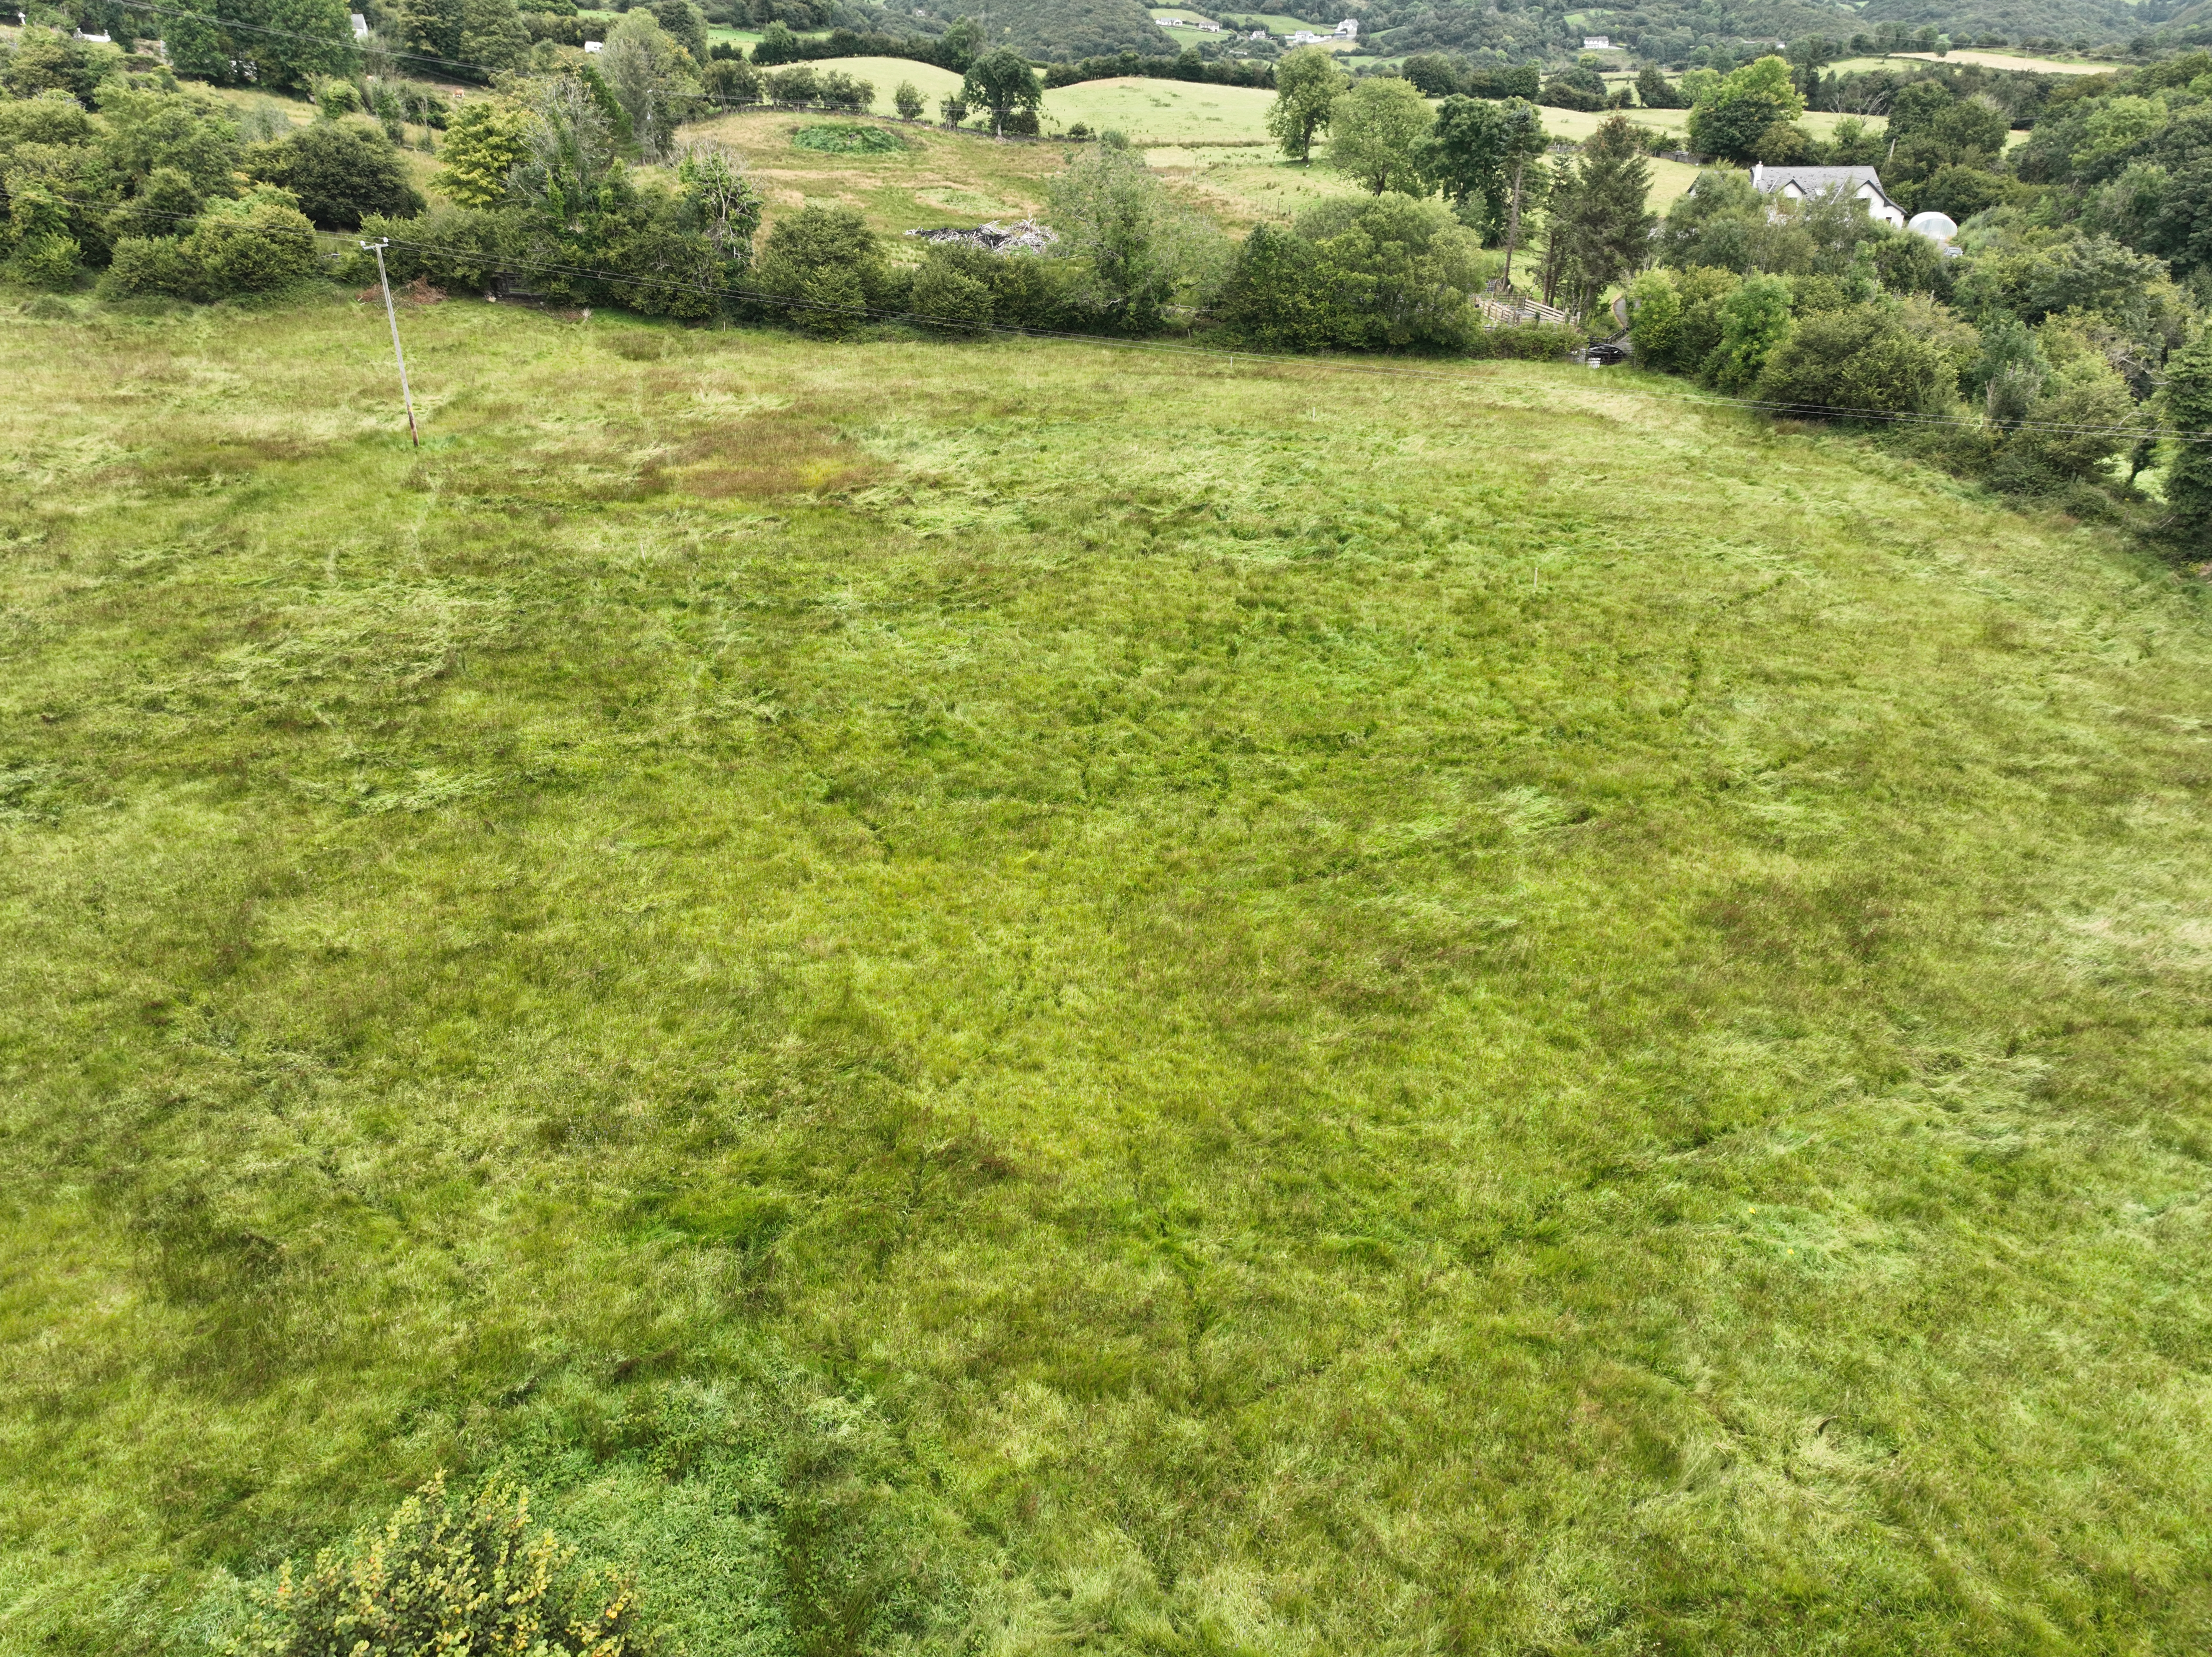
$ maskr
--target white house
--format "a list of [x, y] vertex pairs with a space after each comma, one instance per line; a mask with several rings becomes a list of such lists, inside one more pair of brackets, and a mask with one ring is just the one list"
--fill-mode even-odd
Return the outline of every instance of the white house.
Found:
[[587, 53], [596, 53], [604, 50], [604, 42], [587, 39], [584, 44], [584, 51]]
[[358, 12], [349, 13], [349, 19], [354, 37], [357, 39], [367, 39], [369, 33], [369, 27], [364, 14]]
[[1905, 227], [1906, 215], [1889, 198], [1874, 167], [1832, 166], [1778, 167], [1754, 164], [1750, 179], [1755, 189], [1791, 201], [1802, 201], [1843, 191], [1861, 199], [1870, 216], [1900, 230]]
[[1609, 36], [1601, 35], [1592, 37], [1583, 37], [1583, 48], [1586, 50], [1612, 50]]
[[1335, 37], [1354, 39], [1358, 38], [1359, 27], [1356, 19], [1346, 19], [1340, 21], [1334, 32]]

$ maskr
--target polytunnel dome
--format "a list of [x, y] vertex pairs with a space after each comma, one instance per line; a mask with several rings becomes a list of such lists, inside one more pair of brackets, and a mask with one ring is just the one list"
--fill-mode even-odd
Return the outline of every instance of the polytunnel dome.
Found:
[[1936, 211], [1925, 211], [1913, 216], [1908, 222], [1907, 229], [1939, 243], [1950, 241], [1957, 235], [1959, 227], [1948, 215]]

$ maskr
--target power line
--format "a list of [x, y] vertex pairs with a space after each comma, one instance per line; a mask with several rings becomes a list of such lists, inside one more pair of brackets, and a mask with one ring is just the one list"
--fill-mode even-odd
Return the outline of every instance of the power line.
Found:
[[[1426, 368], [1155, 339], [1148, 340], [1003, 323], [957, 321], [884, 307], [840, 305], [744, 287], [641, 276], [586, 265], [483, 254], [479, 250], [391, 237], [388, 246], [434, 256], [445, 255], [486, 270], [590, 278], [622, 285], [745, 301], [793, 311], [870, 321], [896, 322], [1018, 337], [1056, 340], [1162, 355], [1312, 369], [1467, 386], [1465, 375]], [[1972, 416], [1855, 409], [1725, 397], [1686, 387], [1670, 396], [1644, 386], [1619, 385], [1610, 394], [1639, 396], [1655, 401], [1779, 416], [1968, 428], [1985, 423]], [[2184, 442], [2212, 442], [2212, 430], [2157, 432], [2141, 427], [2021, 421], [2006, 423], [2006, 429], [2057, 434], [2167, 438]], [[198, 215], [147, 211], [141, 215], [191, 222]], [[108, 205], [58, 195], [56, 198], [88, 208]], [[337, 233], [317, 233], [334, 241]]]

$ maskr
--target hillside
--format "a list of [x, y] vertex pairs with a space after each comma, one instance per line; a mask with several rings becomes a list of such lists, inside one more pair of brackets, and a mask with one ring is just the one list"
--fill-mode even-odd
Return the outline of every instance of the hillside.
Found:
[[1263, 365], [1079, 345], [850, 342], [559, 319], [459, 300], [402, 312], [426, 443], [404, 446], [380, 314], [340, 300], [295, 309], [0, 318], [7, 399], [0, 547], [0, 1081], [7, 1285], [0, 1334], [0, 1650], [88, 1654], [207, 1648], [250, 1578], [371, 1525], [431, 1472], [506, 1470], [588, 1563], [623, 1572], [690, 1653], [2188, 1650], [2212, 1630], [2208, 1273], [2206, 601], [2097, 530], [2011, 513], [1861, 445], [1696, 410], [1677, 384], [1555, 366]]
[[1153, 24], [1149, 9], [1137, 0], [1005, 0], [980, 9], [968, 0], [925, 0], [914, 12], [948, 23], [963, 16], [979, 15], [993, 44], [1011, 46], [1038, 60], [1074, 59], [1129, 51], [1167, 57], [1176, 50], [1175, 43]]

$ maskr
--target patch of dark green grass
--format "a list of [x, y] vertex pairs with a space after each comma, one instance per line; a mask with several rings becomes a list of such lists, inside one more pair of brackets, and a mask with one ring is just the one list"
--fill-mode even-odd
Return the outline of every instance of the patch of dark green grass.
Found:
[[902, 135], [888, 128], [853, 124], [815, 123], [793, 129], [791, 140], [795, 148], [834, 155], [884, 155], [902, 151], [909, 147]]

